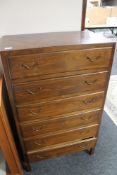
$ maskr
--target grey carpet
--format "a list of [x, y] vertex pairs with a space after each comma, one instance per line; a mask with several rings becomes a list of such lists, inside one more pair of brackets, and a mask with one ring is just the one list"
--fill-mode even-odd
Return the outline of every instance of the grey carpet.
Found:
[[117, 46], [116, 49], [115, 54], [113, 62], [112, 70], [111, 74], [113, 75], [117, 75]]
[[29, 173], [26, 172], [25, 175], [116, 175], [117, 173], [117, 126], [112, 122], [105, 112], [103, 115], [103, 121], [101, 127], [100, 134], [94, 156], [89, 156], [87, 153], [83, 152], [79, 153], [75, 153], [71, 155], [60, 157], [57, 158], [39, 162], [32, 164], [33, 171]]

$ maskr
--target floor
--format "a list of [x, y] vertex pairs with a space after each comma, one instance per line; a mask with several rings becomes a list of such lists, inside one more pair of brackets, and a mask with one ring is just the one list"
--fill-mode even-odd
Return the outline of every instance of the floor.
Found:
[[5, 175], [6, 174], [5, 171], [5, 164], [2, 153], [1, 152], [0, 150], [0, 175]]
[[113, 75], [117, 75], [117, 45], [116, 47], [115, 56], [113, 61], [113, 65], [111, 74]]
[[112, 71], [109, 84], [107, 93], [106, 100], [105, 104], [104, 109], [106, 112], [116, 125], [117, 125], [117, 50], [115, 53], [115, 58], [114, 58]]
[[108, 115], [113, 121], [117, 126], [117, 75], [111, 75], [109, 84], [107, 94], [106, 96], [106, 100], [104, 108], [105, 111]]

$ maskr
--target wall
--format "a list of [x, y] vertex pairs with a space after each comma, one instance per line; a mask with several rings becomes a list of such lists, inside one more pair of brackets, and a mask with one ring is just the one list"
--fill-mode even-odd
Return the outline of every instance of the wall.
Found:
[[28, 33], [53, 32], [54, 31], [71, 31], [80, 30], [81, 28], [81, 22], [82, 4], [82, 0], [0, 0], [0, 36], [5, 35]]

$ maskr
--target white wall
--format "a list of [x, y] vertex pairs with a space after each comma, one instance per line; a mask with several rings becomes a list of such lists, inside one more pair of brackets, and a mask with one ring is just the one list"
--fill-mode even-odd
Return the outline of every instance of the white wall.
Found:
[[5, 35], [28, 33], [53, 32], [54, 31], [76, 31], [81, 29], [81, 22], [82, 4], [82, 0], [0, 0], [0, 36]]

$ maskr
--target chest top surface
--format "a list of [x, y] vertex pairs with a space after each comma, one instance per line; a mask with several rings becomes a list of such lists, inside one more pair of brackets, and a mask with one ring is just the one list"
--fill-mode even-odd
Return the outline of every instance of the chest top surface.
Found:
[[106, 45], [114, 43], [116, 43], [110, 39], [104, 38], [105, 37], [100, 37], [92, 32], [88, 31], [84, 31], [82, 32], [57, 32], [49, 33], [31, 34], [13, 35], [7, 36], [3, 36], [1, 39], [1, 52], [23, 51], [25, 50], [25, 51], [30, 49], [31, 50], [37, 49], [41, 51], [39, 52], [44, 52], [40, 49], [45, 49], [45, 51], [49, 51], [50, 48], [51, 50], [52, 51], [56, 51], [56, 49], [63, 49], [63, 50], [67, 49], [71, 49], [75, 47], [83, 45], [83, 46], [88, 45], [100, 45], [98, 44]]

